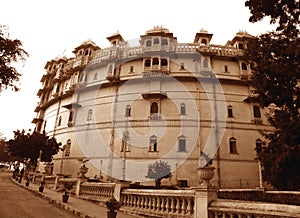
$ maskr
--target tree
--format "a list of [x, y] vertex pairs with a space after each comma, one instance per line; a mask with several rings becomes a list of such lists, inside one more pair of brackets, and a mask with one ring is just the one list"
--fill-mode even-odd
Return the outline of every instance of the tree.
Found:
[[245, 6], [248, 7], [252, 15], [250, 16], [249, 21], [251, 22], [255, 22], [259, 21], [265, 17], [270, 16], [271, 20], [270, 22], [273, 24], [278, 23], [277, 31], [283, 31], [287, 33], [291, 33], [297, 35], [299, 32], [299, 22], [300, 8], [300, 4], [298, 0], [246, 0]]
[[7, 162], [9, 161], [9, 157], [6, 146], [5, 140], [0, 137], [0, 162]]
[[8, 140], [8, 150], [12, 156], [15, 156], [23, 158], [30, 158], [31, 164], [36, 167], [39, 156], [41, 150], [41, 161], [47, 162], [51, 162], [54, 155], [58, 153], [61, 143], [57, 143], [55, 138], [50, 138], [44, 133], [33, 132], [31, 135], [29, 132], [27, 134], [24, 129], [22, 131], [18, 130], [14, 132], [14, 139]]
[[171, 168], [168, 162], [160, 160], [161, 161], [156, 161], [155, 163], [151, 164], [148, 165], [148, 169], [147, 173], [146, 178], [155, 179], [156, 186], [158, 189], [161, 185], [161, 180], [165, 178], [170, 178], [171, 176]]
[[0, 28], [0, 92], [4, 89], [11, 87], [14, 91], [18, 91], [19, 89], [15, 82], [19, 81], [19, 79], [21, 75], [17, 70], [13, 64], [19, 61], [25, 61], [26, 57], [28, 57], [28, 53], [22, 48], [22, 43], [20, 40], [16, 39], [12, 40], [7, 37], [5, 37]]
[[270, 183], [276, 188], [280, 190], [300, 190], [300, 173], [299, 169], [300, 165], [300, 88], [299, 80], [300, 78], [299, 57], [300, 44], [299, 41], [299, 1], [283, 0], [247, 0], [245, 4], [253, 15], [249, 18], [251, 22], [256, 22], [267, 16], [271, 16], [271, 23], [277, 23], [277, 27], [276, 31], [263, 34], [258, 37], [254, 40], [249, 42], [245, 53], [245, 57], [251, 64], [252, 71], [251, 80], [251, 85], [255, 88], [257, 95], [257, 100], [262, 106], [269, 109], [267, 115], [268, 121], [274, 128], [274, 132], [261, 131], [261, 134], [267, 139], [267, 143], [265, 143], [256, 147], [257, 154], [263, 168], [262, 173], [264, 180]]

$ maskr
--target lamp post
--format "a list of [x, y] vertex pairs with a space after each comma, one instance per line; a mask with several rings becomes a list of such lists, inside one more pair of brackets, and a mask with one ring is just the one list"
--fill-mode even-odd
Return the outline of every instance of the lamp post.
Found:
[[40, 168], [42, 167], [40, 166], [41, 164], [41, 157], [43, 152], [41, 151], [43, 150], [39, 150], [39, 156], [37, 160], [37, 172], [41, 172]]
[[122, 180], [124, 180], [125, 182], [126, 174], [126, 153], [128, 150], [129, 137], [129, 133], [127, 130], [123, 132], [122, 145], [123, 156], [122, 165]]
[[62, 174], [63, 167], [64, 153], [65, 149], [65, 145], [61, 148], [59, 148], [62, 152], [61, 162], [60, 167], [60, 174]]

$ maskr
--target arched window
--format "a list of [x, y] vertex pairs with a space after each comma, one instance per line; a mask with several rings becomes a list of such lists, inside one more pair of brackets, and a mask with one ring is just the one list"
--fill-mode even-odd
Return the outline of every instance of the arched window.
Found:
[[159, 38], [155, 38], [153, 44], [159, 44], [160, 42], [159, 43]]
[[147, 40], [146, 43], [147, 48], [148, 47], [152, 46], [152, 44], [151, 40]]
[[241, 66], [242, 70], [247, 70], [247, 64], [244, 62], [242, 62]]
[[168, 45], [168, 40], [166, 39], [162, 39], [162, 45]]
[[81, 73], [79, 78], [79, 82], [83, 82], [84, 80], [85, 74], [83, 73]]
[[62, 118], [60, 115], [59, 117], [57, 126], [61, 126]]
[[255, 118], [261, 118], [260, 108], [257, 106], [253, 106], [253, 113]]
[[185, 103], [181, 103], [180, 106], [180, 115], [186, 115], [186, 107]]
[[182, 137], [181, 135], [178, 139], [178, 151], [181, 152], [186, 152], [186, 137], [182, 135]]
[[87, 117], [87, 121], [91, 121], [92, 119], [92, 109], [89, 109], [88, 112]]
[[236, 139], [233, 137], [232, 136], [229, 140], [229, 145], [230, 153], [233, 154], [237, 154], [237, 152]]
[[232, 118], [233, 116], [233, 110], [232, 106], [228, 106], [227, 111], [228, 109], [228, 117]]
[[244, 49], [244, 45], [241, 43], [239, 43], [238, 46], [239, 49]]
[[161, 59], [161, 66], [168, 66], [168, 60], [166, 59]]
[[260, 154], [262, 150], [262, 145], [263, 145], [261, 140], [259, 139], [257, 139], [256, 142], [256, 148], [255, 149], [258, 154]]
[[159, 65], [159, 59], [157, 58], [153, 58], [152, 63], [154, 65]]
[[202, 39], [201, 41], [201, 45], [207, 45], [207, 40], [206, 39]]
[[152, 60], [149, 59], [145, 60], [144, 66], [146, 67], [150, 67], [151, 65], [151, 61]]
[[85, 56], [87, 56], [89, 54], [89, 50], [86, 50], [85, 52]]
[[125, 112], [125, 117], [130, 117], [131, 115], [131, 106], [130, 105], [126, 105]]
[[150, 112], [150, 114], [157, 114], [158, 112], [158, 103], [157, 102], [153, 102], [151, 105]]
[[66, 157], [70, 155], [71, 140], [69, 138], [64, 146], [64, 156], [66, 156]]
[[158, 151], [157, 148], [157, 137], [154, 135], [153, 134], [150, 138], [149, 152], [157, 152]]

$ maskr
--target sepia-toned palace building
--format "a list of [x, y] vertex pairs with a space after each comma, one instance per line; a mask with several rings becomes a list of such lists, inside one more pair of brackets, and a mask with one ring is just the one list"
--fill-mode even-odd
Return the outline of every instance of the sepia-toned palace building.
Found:
[[193, 42], [179, 43], [174, 35], [167, 28], [155, 27], [136, 40], [125, 41], [119, 32], [107, 38], [112, 45], [107, 48], [101, 48], [91, 41], [86, 41], [74, 49], [74, 57], [63, 57], [48, 61], [45, 66], [45, 72], [41, 79], [42, 87], [37, 94], [41, 100], [35, 110], [37, 116], [32, 120], [36, 125], [36, 131], [41, 132], [45, 131], [48, 136], [54, 136], [63, 146], [53, 160], [55, 174], [65, 174], [78, 177], [78, 170], [82, 163], [80, 160], [88, 160], [85, 164], [88, 168], [87, 177], [100, 177], [104, 180], [116, 179], [137, 182], [153, 182], [146, 178], [149, 165], [161, 160], [168, 163], [172, 171], [172, 177], [164, 182], [171, 185], [192, 186], [197, 184], [197, 168], [205, 164], [205, 158], [200, 158], [201, 151], [214, 160], [212, 165], [216, 168], [213, 184], [221, 188], [254, 188], [260, 185], [260, 169], [255, 150], [256, 145], [264, 142], [257, 130], [270, 128], [264, 115], [264, 109], [257, 104], [255, 92], [249, 84], [250, 66], [243, 60], [243, 52], [252, 36], [245, 32], [240, 32], [224, 45], [209, 44], [213, 35], [203, 30], [196, 33]]

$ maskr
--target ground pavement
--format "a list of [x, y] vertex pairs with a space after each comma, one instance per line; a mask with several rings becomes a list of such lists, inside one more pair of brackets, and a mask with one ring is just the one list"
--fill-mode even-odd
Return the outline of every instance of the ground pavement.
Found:
[[[11, 179], [15, 184], [20, 186], [30, 191], [44, 199], [68, 211], [81, 217], [88, 218], [106, 218], [107, 216], [107, 209], [104, 207], [94, 202], [78, 198], [79, 197], [71, 196], [69, 198], [68, 203], [62, 203], [62, 193], [52, 190], [48, 188], [44, 188], [44, 190], [41, 194], [38, 190], [39, 185], [31, 183], [27, 187], [25, 184], [26, 181], [23, 180], [21, 183], [16, 182], [15, 180]], [[118, 211], [117, 216], [117, 218], [137, 218], [137, 216], [135, 216]]]

